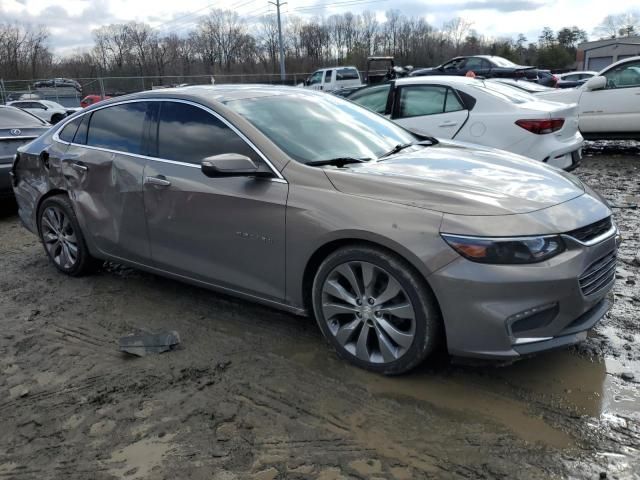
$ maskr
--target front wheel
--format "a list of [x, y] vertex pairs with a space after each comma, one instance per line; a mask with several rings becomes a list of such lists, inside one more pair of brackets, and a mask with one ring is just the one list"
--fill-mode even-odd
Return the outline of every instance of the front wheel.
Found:
[[76, 216], [70, 201], [66, 196], [57, 195], [45, 199], [39, 210], [38, 222], [40, 237], [46, 253], [57, 269], [66, 274], [73, 276], [80, 276], [94, 270], [98, 263], [96, 259], [91, 256], [87, 247]]
[[314, 314], [324, 335], [340, 355], [360, 367], [388, 375], [404, 373], [421, 363], [436, 347], [441, 323], [435, 300], [424, 281], [402, 258], [384, 250], [366, 246], [355, 246], [340, 249], [329, 256], [321, 265], [314, 280], [312, 293]]

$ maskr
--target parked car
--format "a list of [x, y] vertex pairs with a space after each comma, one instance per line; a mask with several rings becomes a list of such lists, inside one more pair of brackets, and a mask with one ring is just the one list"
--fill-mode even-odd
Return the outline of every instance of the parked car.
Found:
[[542, 100], [516, 88], [493, 81], [463, 77], [432, 76], [400, 79], [383, 85], [367, 87], [350, 94], [346, 98], [387, 117], [406, 128], [421, 134], [471, 143], [505, 150], [532, 158], [570, 171], [580, 163], [583, 139], [578, 131], [577, 112], [576, 106]]
[[640, 56], [620, 60], [609, 66], [587, 81], [580, 88], [560, 89], [554, 92], [540, 93], [539, 98], [559, 102], [578, 103], [579, 128], [585, 138], [590, 139], [635, 139], [640, 140]]
[[53, 78], [55, 79], [42, 80], [38, 81], [33, 84], [33, 87], [37, 89], [44, 88], [73, 88], [79, 92], [83, 89], [80, 83], [74, 80], [65, 78]]
[[87, 107], [103, 100], [111, 98], [110, 96], [104, 96], [91, 94], [86, 96], [82, 99], [80, 104], [82, 108], [86, 108]]
[[[569, 174], [517, 155], [418, 136], [384, 118], [339, 97], [293, 87], [228, 85], [143, 92], [97, 104], [54, 127], [51, 131], [20, 150], [14, 164], [15, 190], [23, 223], [42, 240], [45, 252], [59, 271], [76, 276], [89, 272], [96, 259], [107, 259], [293, 312], [314, 315], [323, 333], [341, 355], [361, 367], [387, 374], [403, 373], [420, 363], [441, 343], [453, 354], [506, 360], [581, 341], [610, 307], [606, 296], [614, 284], [617, 241], [610, 210], [596, 193]], [[42, 168], [42, 152], [47, 152], [48, 168]]]
[[552, 74], [550, 70], [538, 70], [538, 77], [535, 81], [535, 83], [545, 86], [554, 88], [557, 87], [559, 79], [556, 75]]
[[363, 85], [358, 69], [352, 66], [350, 67], [339, 67], [327, 68], [318, 70], [308, 77], [301, 86], [316, 90], [331, 91], [346, 87]]
[[582, 85], [589, 79], [598, 74], [598, 72], [590, 71], [575, 71], [557, 75], [559, 79], [557, 86], [559, 88], [574, 88]]
[[67, 116], [69, 112], [73, 113], [76, 109], [68, 109], [59, 104], [58, 103], [46, 100], [21, 100], [17, 101], [8, 102], [7, 105], [13, 106], [24, 110], [54, 125]]
[[493, 78], [486, 81], [492, 82], [496, 82], [514, 87], [529, 94], [536, 95], [543, 92], [552, 92], [556, 90], [551, 87], [546, 86], [533, 82], [525, 80], [521, 80], [505, 78]]
[[48, 130], [50, 125], [33, 115], [20, 109], [13, 107], [0, 105], [0, 201], [13, 196], [13, 192], [11, 187], [10, 172], [14, 157], [18, 148], [36, 138]]
[[464, 76], [471, 71], [477, 76], [481, 76], [485, 78], [527, 78], [533, 80], [537, 79], [537, 70], [535, 67], [518, 65], [504, 58], [498, 56], [480, 55], [475, 56], [465, 56], [457, 57], [441, 65], [434, 68], [423, 68], [413, 70], [410, 76], [445, 75]]

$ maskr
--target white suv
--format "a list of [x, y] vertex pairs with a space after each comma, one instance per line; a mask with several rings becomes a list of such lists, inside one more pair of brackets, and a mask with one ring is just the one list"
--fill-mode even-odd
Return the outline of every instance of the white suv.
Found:
[[61, 105], [55, 102], [44, 100], [17, 100], [19, 101], [8, 102], [7, 105], [20, 108], [50, 123], [55, 124], [64, 118], [69, 114], [69, 110], [75, 110], [73, 109], [67, 109]]
[[536, 97], [566, 103], [578, 103], [579, 128], [583, 136], [588, 139], [635, 139], [640, 140], [640, 56], [620, 60], [606, 68], [578, 88], [539, 93]]
[[328, 92], [347, 87], [354, 87], [363, 85], [359, 72], [356, 67], [350, 66], [345, 67], [339, 67], [327, 68], [318, 70], [308, 77], [301, 86], [312, 89]]

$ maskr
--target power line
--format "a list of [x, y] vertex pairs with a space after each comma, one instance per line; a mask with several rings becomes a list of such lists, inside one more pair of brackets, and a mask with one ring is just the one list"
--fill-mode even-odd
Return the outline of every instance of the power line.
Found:
[[326, 8], [332, 6], [338, 7], [362, 5], [366, 4], [386, 2], [390, 0], [347, 0], [343, 1], [321, 4], [302, 6], [286, 10], [289, 12], [303, 12]]
[[[191, 25], [195, 22], [191, 20], [184, 22], [184, 20], [196, 16], [205, 10], [209, 9], [220, 2], [215, 2], [209, 4], [206, 6], [159, 25], [153, 28], [160, 33], [164, 30], [166, 34], [173, 33]], [[239, 2], [227, 8], [229, 10], [235, 10], [244, 7], [258, 0], [248, 0], [250, 1]], [[174, 25], [162, 28], [164, 25], [168, 25], [174, 22]]]

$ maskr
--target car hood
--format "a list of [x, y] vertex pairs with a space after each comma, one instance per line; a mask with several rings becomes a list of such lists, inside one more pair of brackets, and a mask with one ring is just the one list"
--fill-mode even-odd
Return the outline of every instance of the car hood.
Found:
[[500, 215], [528, 213], [562, 203], [583, 195], [585, 191], [581, 182], [571, 175], [530, 159], [499, 150], [480, 148], [456, 142], [441, 142], [437, 145], [426, 147], [379, 161], [353, 165], [340, 169], [326, 168], [325, 172], [336, 188], [345, 193], [394, 202], [447, 213], [462, 215]]

